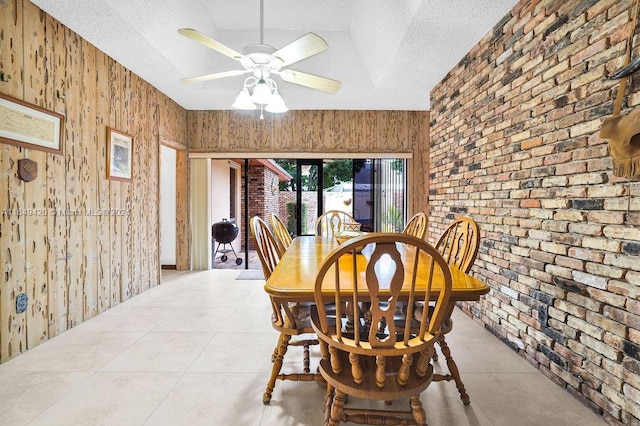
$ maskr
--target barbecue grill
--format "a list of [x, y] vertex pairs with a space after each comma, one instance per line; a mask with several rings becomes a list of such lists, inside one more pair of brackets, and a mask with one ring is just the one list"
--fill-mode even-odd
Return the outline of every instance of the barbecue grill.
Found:
[[238, 257], [230, 242], [234, 241], [237, 237], [239, 232], [238, 227], [235, 223], [229, 222], [225, 217], [222, 221], [212, 224], [212, 241], [218, 243], [213, 257], [219, 252], [223, 254], [220, 258], [221, 262], [226, 262], [228, 258], [226, 253], [232, 252], [236, 258], [235, 261], [236, 265], [242, 264], [243, 259]]

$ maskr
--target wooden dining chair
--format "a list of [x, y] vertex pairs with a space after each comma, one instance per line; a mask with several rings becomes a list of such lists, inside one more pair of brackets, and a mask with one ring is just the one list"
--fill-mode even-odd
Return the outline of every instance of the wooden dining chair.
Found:
[[[466, 273], [470, 271], [477, 256], [480, 242], [478, 225], [474, 220], [468, 217], [462, 217], [455, 220], [447, 227], [438, 240], [436, 244], [436, 248], [442, 255], [448, 264], [456, 266], [457, 268]], [[453, 321], [449, 314], [443, 321], [443, 330], [438, 339], [438, 345], [445, 357], [447, 366], [449, 373], [444, 375], [438, 374], [434, 375], [434, 381], [455, 381], [458, 390], [462, 401], [466, 405], [470, 403], [470, 398], [462, 381], [460, 375], [457, 365], [451, 355], [450, 349], [445, 339], [445, 335], [451, 331], [453, 327]], [[434, 360], [437, 360], [437, 355], [434, 351]]]
[[280, 248], [283, 254], [292, 242], [292, 238], [282, 220], [273, 212], [269, 217], [273, 233]]
[[472, 218], [466, 217], [462, 217], [453, 221], [445, 230], [441, 235], [436, 244], [436, 247], [450, 265], [455, 265], [463, 272], [468, 273], [473, 265], [478, 253], [480, 241], [479, 234], [479, 228], [476, 222]]
[[[448, 266], [436, 249], [425, 241], [406, 234], [370, 234], [354, 238], [344, 243], [326, 257], [316, 277], [315, 292], [316, 309], [312, 311], [312, 325], [321, 343], [322, 359], [320, 363], [320, 372], [327, 382], [327, 392], [325, 398], [325, 425], [339, 425], [341, 421], [365, 424], [409, 424], [426, 425], [425, 412], [420, 401], [420, 394], [432, 382], [433, 370], [430, 360], [434, 344], [442, 330], [441, 325], [450, 296], [452, 281]], [[409, 399], [409, 410], [359, 409], [344, 407], [346, 396], [390, 402], [399, 399]], [[435, 299], [434, 308], [429, 314], [425, 310], [418, 320], [412, 322], [414, 301]], [[387, 326], [381, 331], [376, 327], [366, 327], [361, 311], [360, 302], [367, 302], [374, 325], [385, 319]], [[396, 305], [400, 300], [406, 300], [409, 311], [403, 324], [392, 321]], [[332, 315], [328, 315], [325, 306], [330, 303], [330, 309], [336, 309], [336, 318], [352, 318], [357, 323], [354, 328], [345, 328], [346, 321], [331, 323]], [[344, 306], [340, 294], [351, 295]], [[432, 288], [435, 280], [439, 291], [436, 295]], [[363, 246], [362, 254], [357, 254]]]
[[315, 228], [316, 235], [332, 236], [341, 231], [345, 222], [355, 222], [353, 216], [346, 212], [337, 210], [329, 210], [317, 218], [315, 224]]
[[[318, 345], [318, 339], [292, 339], [292, 337], [314, 332], [310, 322], [310, 304], [292, 304], [278, 300], [276, 297], [270, 296], [272, 309], [272, 326], [279, 334], [278, 342], [271, 357], [273, 364], [272, 371], [263, 398], [263, 403], [267, 404], [271, 401], [272, 393], [275, 387], [276, 380], [313, 381], [320, 379], [320, 375], [310, 373], [309, 345]], [[250, 221], [250, 229], [263, 270], [265, 278], [268, 279], [279, 261], [283, 254], [268, 226], [261, 218], [254, 216]], [[303, 346], [303, 371], [298, 373], [280, 374], [284, 357], [289, 346]]]
[[[418, 212], [408, 221], [404, 228], [402, 232], [406, 234], [414, 236], [423, 240], [426, 233], [428, 223], [426, 214], [422, 212]], [[397, 311], [396, 318], [398, 318], [402, 321], [406, 311], [406, 304], [402, 302], [397, 304]], [[383, 323], [379, 325], [383, 328], [387, 325]]]
[[407, 234], [412, 235], [418, 238], [423, 239], [426, 233], [427, 225], [427, 215], [423, 212], [418, 212], [411, 218], [405, 227], [402, 232]]

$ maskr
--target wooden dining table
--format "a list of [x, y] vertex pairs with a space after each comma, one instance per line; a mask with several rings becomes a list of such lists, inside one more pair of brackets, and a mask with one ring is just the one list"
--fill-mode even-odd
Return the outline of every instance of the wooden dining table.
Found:
[[[282, 301], [299, 302], [313, 302], [316, 276], [324, 260], [330, 252], [337, 248], [339, 244], [334, 238], [319, 236], [300, 236], [295, 238], [266, 282], [264, 287], [266, 292]], [[446, 314], [446, 318], [450, 315], [457, 301], [477, 301], [483, 295], [489, 292], [490, 288], [486, 283], [451, 266], [450, 270], [452, 278], [452, 289]], [[431, 297], [437, 297], [438, 293], [437, 289], [438, 285], [434, 282], [434, 290]], [[329, 293], [327, 293], [327, 299], [335, 297]]]

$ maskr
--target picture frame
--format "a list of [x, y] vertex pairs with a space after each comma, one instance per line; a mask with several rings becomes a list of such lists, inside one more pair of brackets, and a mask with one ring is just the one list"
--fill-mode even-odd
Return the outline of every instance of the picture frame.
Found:
[[57, 113], [6, 95], [0, 94], [0, 142], [36, 150], [44, 151], [54, 154], [62, 155], [63, 150], [63, 140], [64, 116]]
[[132, 180], [132, 172], [133, 136], [119, 131], [113, 128], [107, 127], [107, 179], [126, 181]]

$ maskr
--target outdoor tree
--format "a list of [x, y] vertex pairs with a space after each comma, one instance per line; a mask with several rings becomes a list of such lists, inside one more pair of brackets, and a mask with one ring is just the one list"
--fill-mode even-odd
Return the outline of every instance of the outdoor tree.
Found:
[[342, 182], [347, 182], [352, 181], [353, 165], [353, 160], [346, 159], [344, 160], [335, 160], [324, 163], [323, 172], [323, 188], [327, 188]]
[[[332, 160], [324, 162], [323, 167], [323, 188], [327, 188], [341, 182], [348, 182], [352, 180], [353, 166], [353, 160], [347, 159], [342, 159], [338, 160]], [[291, 181], [278, 183], [280, 191], [296, 191], [296, 186], [295, 177], [297, 165], [295, 160], [276, 160], [276, 163], [294, 177]], [[311, 167], [308, 175], [303, 175], [301, 185], [303, 190], [312, 191], [317, 190], [317, 174], [318, 172], [316, 167]]]

